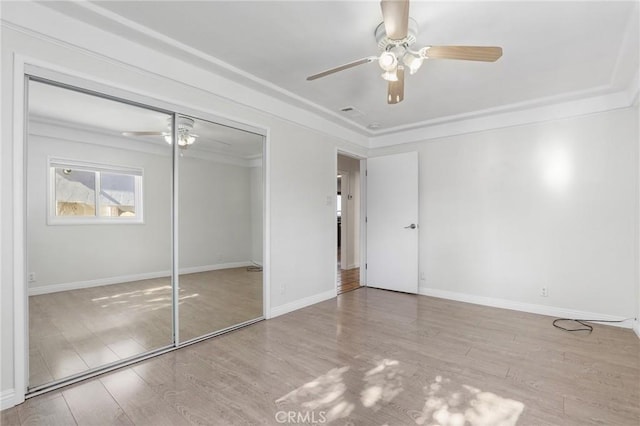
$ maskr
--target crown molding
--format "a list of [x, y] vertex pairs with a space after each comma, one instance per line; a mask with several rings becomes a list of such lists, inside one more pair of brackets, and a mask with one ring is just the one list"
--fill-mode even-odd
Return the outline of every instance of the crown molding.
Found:
[[370, 138], [369, 143], [370, 149], [417, 142], [502, 128], [549, 121], [585, 115], [630, 107], [633, 103], [637, 89], [637, 84], [617, 92], [583, 98], [536, 107], [509, 108], [509, 107], [500, 108], [500, 113], [494, 110], [470, 114], [470, 118], [460, 118], [449, 121], [439, 120], [420, 127]]
[[[548, 121], [628, 107], [638, 100], [638, 74], [636, 65], [635, 77], [628, 82], [629, 67], [625, 65], [630, 49], [637, 45], [638, 19], [637, 13], [630, 15], [608, 84], [580, 91], [522, 102], [375, 131], [371, 130], [332, 111], [216, 58], [89, 2], [73, 2], [76, 6], [111, 24], [111, 29], [120, 28], [145, 39], [146, 43], [138, 42], [139, 46], [190, 64], [203, 70], [205, 65], [214, 72], [207, 72], [233, 84], [234, 88], [243, 87], [234, 96], [200, 87], [218, 97], [303, 126], [314, 131], [333, 136], [351, 145], [372, 149], [494, 129]], [[55, 30], [63, 25], [47, 26], [42, 34], [39, 26], [34, 26], [29, 19], [7, 21], [3, 16], [3, 23], [12, 21], [12, 28], [64, 46], [84, 50], [121, 66], [144, 70], [186, 84], [191, 84], [165, 72], [153, 71], [136, 63], [117, 53], [117, 47], [104, 47], [98, 52], [94, 45], [72, 37], [73, 31]], [[55, 9], [37, 4], [39, 13], [54, 13], [77, 24], [90, 25]], [[97, 31], [101, 31], [119, 39], [125, 38], [99, 27], [91, 27]]]
[[341, 115], [334, 111], [322, 106], [270, 82], [258, 77], [251, 73], [236, 67], [222, 60], [176, 40], [88, 1], [74, 2], [74, 5], [92, 13], [100, 18], [154, 42], [155, 48], [167, 52], [179, 53], [179, 57], [194, 65], [204, 64], [207, 69], [213, 69], [217, 74], [241, 84], [259, 90], [267, 95], [272, 96], [298, 107], [308, 110], [329, 119], [337, 124], [366, 135], [371, 133], [368, 128]]
[[605, 111], [611, 109], [628, 107], [634, 101], [625, 102], [623, 93], [633, 88], [618, 90], [620, 84], [621, 66], [631, 46], [636, 42], [638, 27], [638, 13], [630, 14], [608, 85], [601, 86], [551, 97], [535, 99], [474, 112], [444, 117], [378, 131], [373, 131], [332, 111], [216, 58], [94, 4], [87, 2], [81, 2], [77, 4], [102, 17], [145, 36], [149, 37], [166, 46], [172, 47], [215, 66], [220, 70], [226, 71], [226, 75], [241, 83], [249, 82], [259, 89], [284, 96], [285, 101], [293, 102], [298, 105], [352, 127], [367, 137], [367, 144], [370, 149], [380, 147], [487, 130], [546, 121]]
[[[281, 95], [277, 96], [267, 90], [261, 90], [255, 87], [256, 83], [244, 85], [216, 70], [223, 69], [211, 62], [205, 67], [200, 56], [200, 65], [188, 61], [181, 55], [171, 54], [178, 49], [165, 43], [166, 48], [154, 48], [134, 41], [121, 35], [90, 24], [46, 6], [46, 2], [42, 4], [31, 1], [4, 3], [0, 22], [2, 26], [9, 29], [90, 57], [97, 58], [106, 63], [138, 73], [145, 72], [205, 92], [218, 99], [253, 110], [263, 115], [297, 125], [320, 134], [332, 136], [345, 145], [367, 149], [368, 137], [356, 126], [342, 118], [342, 123], [322, 112], [308, 107], [298, 106], [299, 102]], [[237, 118], [229, 118], [221, 111], [207, 111], [216, 115], [238, 121]], [[189, 73], [184, 73], [185, 65], [189, 66]], [[74, 2], [74, 4], [84, 6], [84, 2]], [[181, 105], [179, 101], [173, 100], [172, 104]]]
[[[369, 140], [370, 149], [422, 141], [501, 128], [561, 119], [630, 107], [637, 101], [640, 82], [638, 63], [638, 50], [640, 7], [640, 2], [636, 2], [636, 12], [629, 16], [608, 83], [601, 86], [550, 97], [541, 98], [463, 114], [445, 117], [377, 131]], [[635, 72], [632, 78], [628, 79], [629, 66], [625, 69], [623, 65], [630, 55], [635, 57]]]

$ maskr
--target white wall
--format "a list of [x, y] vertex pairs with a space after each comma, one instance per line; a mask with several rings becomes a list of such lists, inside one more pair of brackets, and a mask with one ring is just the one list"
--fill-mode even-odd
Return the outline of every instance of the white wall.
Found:
[[[634, 317], [637, 311], [638, 223], [638, 110], [624, 109], [575, 118], [432, 140], [399, 147], [373, 150], [373, 155], [412, 150], [420, 151], [420, 270], [427, 278], [420, 283], [422, 293], [471, 300], [505, 300], [523, 304], [540, 305], [621, 317]], [[549, 287], [549, 297], [540, 297], [541, 286]]]
[[[13, 140], [21, 141], [21, 128], [13, 128], [14, 119], [13, 102], [21, 91], [14, 92], [14, 54], [41, 62], [155, 99], [160, 103], [178, 105], [181, 112], [211, 119], [221, 116], [265, 129], [268, 133], [266, 181], [269, 189], [265, 201], [270, 222], [265, 230], [271, 239], [266, 253], [266, 277], [271, 287], [269, 306], [273, 316], [335, 295], [335, 260], [333, 256], [336, 234], [326, 230], [335, 228], [335, 154], [337, 147], [364, 156], [366, 152], [359, 135], [309, 113], [197, 67], [60, 15], [41, 5], [22, 2], [2, 2], [2, 73], [1, 182], [3, 196], [0, 200], [1, 225], [1, 348], [0, 393], [4, 405], [14, 403], [15, 384], [22, 380], [14, 376], [14, 345], [13, 322], [14, 314], [22, 315], [24, 306], [13, 306], [14, 289], [24, 277], [19, 269], [14, 275], [14, 260], [21, 257], [14, 252], [14, 243], [20, 241], [20, 217], [14, 217], [14, 172], [19, 165], [14, 164]], [[7, 21], [19, 24], [23, 29], [18, 30], [7, 25]], [[29, 28], [37, 30], [38, 34], [31, 33]], [[17, 195], [23, 189], [17, 185]], [[23, 76], [16, 75], [18, 83]]]

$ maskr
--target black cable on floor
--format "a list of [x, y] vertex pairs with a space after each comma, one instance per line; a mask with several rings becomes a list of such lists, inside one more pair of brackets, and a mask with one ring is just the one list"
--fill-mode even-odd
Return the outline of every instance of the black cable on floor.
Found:
[[[582, 319], [578, 319], [558, 318], [553, 321], [553, 326], [564, 331], [572, 332], [581, 331], [588, 331], [589, 335], [593, 330], [593, 326], [586, 323], [587, 321], [592, 322], [617, 323], [625, 322], [628, 319], [620, 320], [604, 320]], [[570, 329], [557, 324], [557, 323], [562, 321], [572, 321], [580, 324], [585, 328], [574, 328]]]

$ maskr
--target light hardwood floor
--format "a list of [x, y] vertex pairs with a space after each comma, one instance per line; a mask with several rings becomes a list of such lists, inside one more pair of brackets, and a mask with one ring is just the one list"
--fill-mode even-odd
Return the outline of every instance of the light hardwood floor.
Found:
[[360, 287], [360, 268], [345, 269], [341, 269], [341, 250], [338, 246], [337, 257], [337, 294], [342, 294], [342, 293], [354, 290]]
[[569, 333], [553, 328], [549, 317], [363, 287], [299, 311], [253, 325], [30, 400], [2, 413], [2, 425], [28, 424], [95, 425], [109, 424], [174, 425], [276, 424], [292, 411], [296, 425], [327, 419], [334, 424], [371, 425], [596, 425], [638, 426], [640, 419], [640, 341], [631, 330], [597, 325], [592, 334]]
[[[166, 277], [34, 296], [29, 297], [30, 353], [30, 387], [40, 385], [170, 344], [172, 343], [172, 292], [170, 279]], [[179, 296], [180, 310], [180, 340], [184, 341], [262, 316], [262, 273], [250, 272], [245, 268], [228, 269], [181, 275]]]
[[359, 276], [359, 268], [354, 268], [346, 270], [338, 269], [337, 280], [337, 294], [342, 294], [342, 293], [354, 290], [360, 287]]

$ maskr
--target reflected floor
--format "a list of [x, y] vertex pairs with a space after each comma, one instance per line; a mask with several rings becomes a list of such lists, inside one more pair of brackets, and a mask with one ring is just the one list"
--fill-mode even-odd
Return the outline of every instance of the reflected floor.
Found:
[[[29, 297], [30, 350], [29, 379], [30, 388], [167, 345], [172, 343], [172, 328], [171, 283], [170, 278], [166, 277], [41, 295]], [[248, 271], [244, 267], [198, 273], [181, 275], [179, 299], [180, 307], [180, 340], [184, 341], [262, 316], [262, 273]]]

